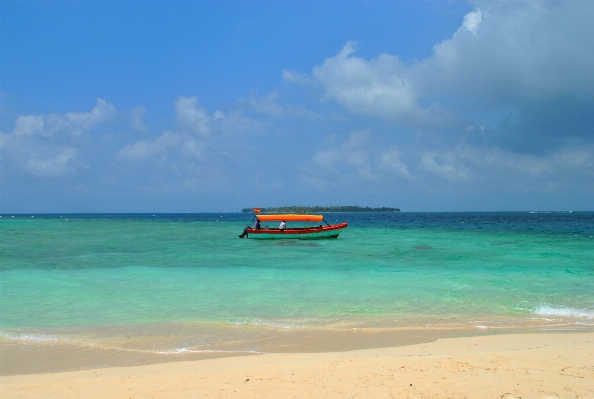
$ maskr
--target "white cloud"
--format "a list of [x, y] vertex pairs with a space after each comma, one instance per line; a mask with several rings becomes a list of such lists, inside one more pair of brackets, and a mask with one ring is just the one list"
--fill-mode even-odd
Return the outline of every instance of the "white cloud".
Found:
[[20, 115], [15, 121], [15, 129], [10, 133], [0, 133], [0, 144], [2, 151], [2, 167], [12, 166], [21, 171], [42, 178], [58, 177], [69, 173], [73, 173], [83, 164], [75, 161], [80, 153], [77, 144], [78, 137], [84, 132], [90, 131], [100, 124], [112, 121], [117, 113], [115, 107], [98, 97], [95, 107], [89, 112], [80, 113], [72, 112], [64, 114], [51, 113], [46, 115]]
[[69, 166], [69, 162], [75, 158], [78, 152], [75, 148], [67, 148], [58, 154], [52, 157], [40, 159], [38, 158], [29, 158], [25, 165], [26, 170], [39, 177], [55, 177], [60, 176], [68, 172], [74, 171], [74, 168]]
[[19, 116], [15, 123], [15, 128], [13, 132], [14, 135], [26, 136], [41, 135], [46, 135], [44, 130], [45, 124], [43, 115], [36, 116], [30, 115], [25, 116]]
[[409, 179], [413, 176], [411, 176], [407, 166], [401, 159], [402, 153], [395, 146], [390, 148], [381, 155], [381, 166], [386, 169], [395, 176], [407, 179]]
[[315, 86], [317, 82], [308, 76], [308, 75], [288, 70], [283, 70], [282, 76], [284, 80], [301, 85], [308, 86], [306, 85]]
[[594, 77], [590, 72], [594, 59], [594, 53], [590, 50], [594, 44], [594, 26], [591, 22], [594, 17], [594, 2], [494, 1], [478, 1], [476, 10], [466, 15], [463, 24], [453, 37], [436, 45], [432, 56], [411, 66], [411, 77], [418, 84], [421, 95], [433, 95], [437, 94], [483, 96], [500, 101], [527, 100], [540, 100], [561, 95], [587, 94], [591, 99], [594, 94]]
[[351, 132], [346, 140], [317, 151], [302, 169], [302, 179], [306, 184], [322, 190], [333, 189], [349, 190], [353, 187], [377, 193], [387, 190], [400, 189], [405, 186], [417, 192], [447, 192], [458, 191], [481, 193], [487, 190], [496, 190], [501, 193], [518, 192], [543, 192], [549, 190], [569, 189], [594, 179], [594, 145], [575, 143], [543, 155], [520, 154], [493, 145], [473, 145], [466, 143], [450, 145], [438, 142], [426, 143], [424, 147], [433, 146], [431, 150], [420, 148], [404, 152], [396, 146], [385, 147], [373, 137], [369, 130]]
[[179, 133], [168, 131], [153, 139], [141, 140], [133, 144], [128, 144], [119, 151], [117, 155], [119, 158], [130, 159], [136, 161], [140, 161], [149, 158], [161, 158], [171, 153], [172, 159], [176, 159], [178, 153], [187, 158], [192, 158], [199, 159], [203, 157], [204, 142], [196, 139], [185, 133]]
[[308, 110], [303, 107], [299, 107], [288, 104], [286, 105], [280, 105], [278, 102], [280, 95], [277, 91], [274, 91], [262, 98], [257, 98], [252, 94], [248, 99], [248, 104], [254, 111], [271, 117], [278, 118], [289, 117], [310, 119], [311, 120], [316, 120], [323, 119], [321, 115], [313, 111]]
[[[489, 1], [476, 1], [476, 9], [465, 15], [458, 30], [448, 39], [436, 44], [430, 57], [406, 64], [395, 55], [384, 53], [369, 60], [355, 55], [356, 45], [351, 40], [334, 56], [327, 58], [307, 75], [292, 71], [283, 71], [285, 81], [316, 89], [321, 101], [333, 101], [343, 106], [353, 114], [376, 117], [415, 129], [438, 131], [456, 131], [470, 123], [489, 126], [491, 133], [503, 125], [498, 134], [499, 143], [507, 142], [511, 149], [518, 140], [506, 139], [521, 136], [552, 134], [558, 136], [589, 137], [593, 139], [590, 120], [581, 123], [574, 130], [568, 131], [562, 129], [568, 114], [560, 111], [562, 107], [580, 111], [574, 120], [587, 119], [588, 110], [594, 106], [594, 29], [594, 2], [580, 1], [549, 2], [545, 1]], [[523, 126], [516, 130], [504, 125], [507, 115], [501, 109], [511, 109]], [[551, 122], [546, 133], [541, 127], [538, 115], [547, 114]], [[494, 135], [487, 138], [495, 141]]]
[[[424, 108], [418, 105], [418, 98], [415, 82], [410, 79], [408, 68], [395, 56], [384, 53], [369, 61], [354, 55], [355, 49], [355, 42], [348, 42], [336, 56], [327, 59], [319, 66], [313, 68], [312, 77], [321, 89], [321, 100], [326, 101], [336, 101], [353, 113], [380, 117], [387, 120], [398, 121], [406, 125], [425, 127], [454, 123], [454, 121], [449, 113], [436, 103]], [[284, 72], [285, 78], [295, 74]], [[304, 82], [302, 80], [290, 79], [295, 82]]]
[[139, 131], [143, 131], [147, 129], [147, 128], [143, 121], [144, 117], [146, 113], [146, 109], [143, 107], [140, 106], [132, 108], [130, 115], [130, 119], [133, 129]]
[[482, 15], [480, 9], [476, 9], [476, 10], [469, 13], [464, 16], [463, 27], [465, 27], [467, 30], [476, 35], [477, 31], [482, 19]]
[[401, 159], [402, 154], [395, 145], [387, 149], [379, 148], [374, 142], [370, 130], [353, 131], [345, 142], [316, 152], [309, 163], [303, 169], [306, 181], [316, 186], [338, 186], [347, 187], [353, 184], [382, 184], [393, 179], [404, 180], [412, 179], [407, 166]]
[[197, 98], [196, 96], [190, 97], [185, 97], [181, 96], [175, 103], [176, 117], [177, 124], [183, 129], [185, 129], [202, 136], [206, 136], [210, 134], [211, 128], [211, 118], [205, 109], [199, 107]]
[[249, 97], [248, 102], [252, 109], [259, 113], [269, 116], [274, 117], [284, 117], [285, 111], [283, 107], [277, 104], [279, 96], [278, 92], [270, 92], [267, 96], [263, 98], [257, 99], [252, 95]]
[[438, 176], [443, 179], [455, 182], [468, 180], [469, 177], [463, 166], [455, 166], [455, 157], [448, 153], [443, 153], [439, 155], [432, 153], [423, 153], [421, 156], [421, 170], [425, 171]]
[[[226, 118], [224, 112], [216, 110], [212, 118], [204, 108], [199, 107], [197, 96], [188, 97], [180, 96], [174, 104], [175, 112], [175, 121], [182, 131], [166, 131], [154, 138], [140, 140], [135, 143], [126, 145], [117, 152], [117, 158], [139, 161], [149, 158], [158, 158], [162, 160], [169, 154], [173, 160], [180, 156], [187, 159], [202, 159], [205, 146], [205, 142], [217, 125], [234, 118]], [[144, 108], [138, 107], [133, 110], [133, 116], [144, 116]]]
[[154, 139], [141, 140], [133, 144], [129, 144], [124, 147], [118, 152], [118, 156], [122, 158], [127, 158], [138, 161], [142, 159], [159, 155], [164, 155], [169, 150], [179, 146], [183, 139], [182, 134], [167, 131]]
[[107, 122], [115, 118], [117, 113], [115, 107], [98, 97], [96, 106], [89, 112], [81, 113], [70, 112], [65, 115], [72, 128], [72, 132], [79, 135], [81, 132], [90, 130], [100, 123]]
[[11, 134], [21, 136], [51, 136], [58, 132], [62, 132], [74, 135], [78, 135], [84, 131], [89, 131], [97, 125], [103, 123], [113, 120], [117, 113], [115, 107], [98, 97], [96, 106], [89, 112], [81, 113], [69, 112], [64, 115], [56, 114], [40, 115], [36, 116], [32, 115], [27, 115], [19, 116], [15, 122], [15, 128]]
[[453, 184], [455, 186], [463, 186], [474, 190], [495, 189], [501, 192], [508, 192], [517, 190], [539, 192], [554, 187], [572, 187], [578, 182], [594, 178], [594, 146], [590, 144], [581, 146], [573, 145], [561, 148], [548, 154], [539, 156], [526, 154], [519, 154], [494, 146], [472, 146], [468, 144], [460, 144], [455, 147], [431, 152], [424, 151], [417, 153], [420, 159], [419, 170], [415, 172], [429, 184], [437, 182]]
[[[252, 119], [243, 116], [240, 111], [232, 111], [225, 113], [219, 110], [215, 111], [211, 117], [204, 108], [200, 107], [196, 96], [188, 97], [181, 96], [177, 99], [174, 105], [175, 111], [175, 120], [180, 130], [166, 131], [156, 137], [139, 140], [121, 147], [115, 157], [121, 161], [128, 160], [137, 162], [146, 161], [153, 164], [162, 166], [167, 164], [174, 169], [181, 168], [190, 174], [200, 173], [200, 167], [206, 168], [208, 163], [212, 167], [218, 155], [223, 154], [223, 157], [228, 157], [228, 149], [232, 147], [242, 147], [244, 144], [238, 142], [237, 138], [247, 131], [252, 132], [261, 130], [262, 126]], [[217, 154], [213, 153], [216, 148]]]
[[326, 59], [322, 65], [314, 68], [312, 75], [321, 85], [324, 89], [322, 99], [327, 100], [334, 100], [342, 104], [352, 112], [390, 117], [399, 117], [415, 109], [415, 94], [411, 82], [404, 77], [404, 67], [398, 58], [384, 53], [369, 62], [361, 58], [353, 56], [355, 49], [353, 42], [348, 42], [337, 56]]

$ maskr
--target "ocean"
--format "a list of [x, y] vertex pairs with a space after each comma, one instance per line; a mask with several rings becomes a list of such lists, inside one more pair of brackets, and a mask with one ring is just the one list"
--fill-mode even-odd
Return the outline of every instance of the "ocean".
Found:
[[[324, 216], [329, 223], [348, 221], [349, 227], [335, 240], [257, 240], [237, 238], [253, 215], [238, 213], [196, 214], [102, 214], [0, 215], [0, 355], [3, 359], [0, 373], [5, 374], [185, 359], [192, 355], [205, 357], [272, 352], [341, 350], [398, 345], [449, 336], [523, 331], [594, 330], [594, 212], [542, 212], [394, 213], [329, 213]], [[47, 361], [50, 352], [54, 363]]]

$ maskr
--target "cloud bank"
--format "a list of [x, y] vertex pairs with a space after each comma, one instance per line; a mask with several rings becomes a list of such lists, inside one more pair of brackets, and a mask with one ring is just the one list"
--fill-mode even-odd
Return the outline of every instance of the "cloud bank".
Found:
[[[304, 86], [316, 87], [320, 100], [336, 102], [353, 114], [382, 118], [397, 125], [417, 130], [437, 132], [455, 132], [466, 128], [483, 126], [491, 143], [519, 152], [547, 151], [567, 138], [580, 138], [590, 141], [594, 138], [592, 108], [594, 100], [594, 74], [590, 73], [594, 62], [594, 29], [591, 21], [594, 16], [594, 5], [590, 2], [488, 2], [476, 2], [476, 9], [465, 16], [460, 27], [451, 38], [435, 45], [431, 57], [408, 64], [403, 63], [396, 55], [384, 53], [369, 60], [356, 56], [357, 43], [350, 41], [334, 56], [314, 67], [309, 75], [287, 70], [283, 72], [284, 80]], [[545, 137], [541, 143], [533, 143], [531, 139]], [[547, 124], [540, 122], [544, 116]]]

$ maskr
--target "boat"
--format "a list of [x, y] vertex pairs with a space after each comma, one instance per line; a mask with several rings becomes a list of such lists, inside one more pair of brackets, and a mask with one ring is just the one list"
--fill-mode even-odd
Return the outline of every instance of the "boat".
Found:
[[[260, 214], [254, 210], [256, 214], [250, 223], [239, 237], [242, 238], [269, 239], [312, 239], [337, 238], [341, 231], [347, 227], [348, 223], [346, 222], [331, 225], [327, 223], [322, 215], [290, 214]], [[264, 224], [268, 222], [275, 223], [282, 222], [289, 223], [285, 229], [274, 228]]]

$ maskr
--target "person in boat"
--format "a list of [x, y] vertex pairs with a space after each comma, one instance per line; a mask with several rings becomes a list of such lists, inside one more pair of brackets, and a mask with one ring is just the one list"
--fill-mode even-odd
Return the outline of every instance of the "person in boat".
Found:
[[259, 230], [261, 229], [260, 220], [258, 219], [256, 219], [255, 230]]
[[280, 223], [279, 228], [279, 230], [285, 230], [286, 228], [286, 224], [284, 220]]

